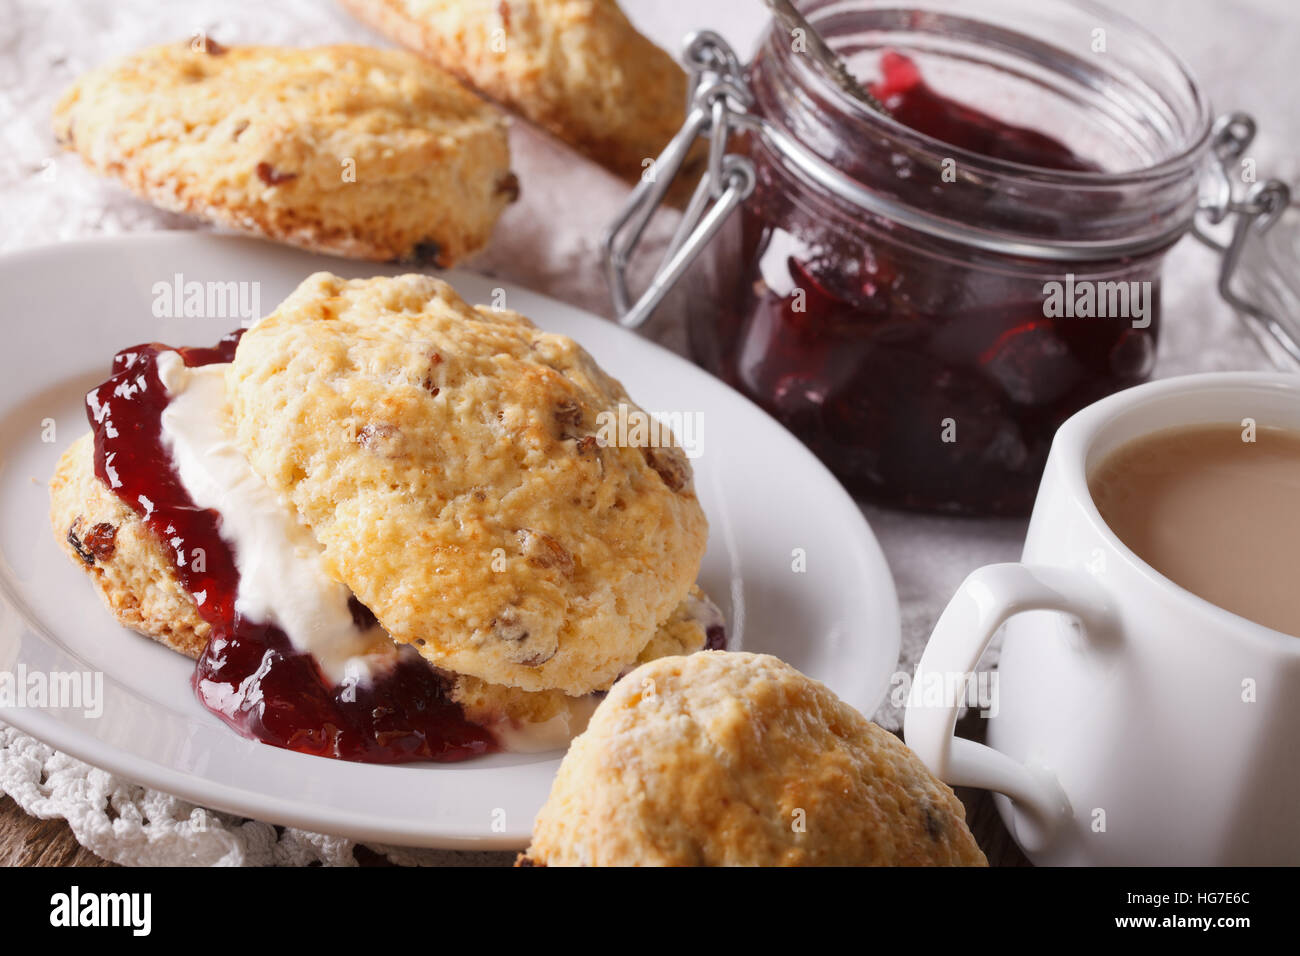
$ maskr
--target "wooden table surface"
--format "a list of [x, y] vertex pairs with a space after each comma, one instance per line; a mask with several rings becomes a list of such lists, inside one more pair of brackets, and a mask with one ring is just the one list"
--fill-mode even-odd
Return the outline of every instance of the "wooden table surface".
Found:
[[[59, 820], [41, 821], [29, 816], [6, 795], [0, 798], [0, 866], [113, 866], [79, 845], [66, 822]], [[958, 787], [957, 793], [966, 807], [968, 823], [991, 865], [1026, 866], [1028, 862], [1016, 846], [998, 815], [990, 794]], [[983, 723], [977, 716], [965, 718], [959, 725], [958, 734], [978, 739], [982, 735]], [[365, 865], [384, 865], [384, 860], [364, 850], [358, 857]]]

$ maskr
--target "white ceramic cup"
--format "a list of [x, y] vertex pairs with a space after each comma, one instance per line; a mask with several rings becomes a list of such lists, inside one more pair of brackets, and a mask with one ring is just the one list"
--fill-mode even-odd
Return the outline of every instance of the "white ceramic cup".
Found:
[[908, 705], [904, 739], [937, 776], [951, 784], [996, 790], [998, 809], [1017, 842], [1035, 863], [1052, 865], [1161, 864], [1300, 864], [1300, 637], [1283, 634], [1221, 609], [1168, 580], [1129, 550], [1104, 523], [1088, 492], [1087, 475], [1108, 453], [1127, 441], [1167, 427], [1216, 422], [1300, 429], [1300, 376], [1276, 373], [1214, 373], [1162, 380], [1117, 393], [1077, 413], [1056, 432], [1019, 564], [988, 565], [968, 577], [939, 619], [913, 681], [973, 671], [995, 632], [1006, 622], [987, 746], [953, 736], [958, 711], [954, 702]]

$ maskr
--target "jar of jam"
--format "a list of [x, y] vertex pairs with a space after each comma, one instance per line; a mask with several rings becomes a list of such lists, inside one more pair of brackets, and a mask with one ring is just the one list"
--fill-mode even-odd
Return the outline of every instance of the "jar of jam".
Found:
[[[849, 91], [809, 52], [810, 38], [774, 23], [747, 67], [715, 34], [696, 34], [686, 52], [696, 81], [687, 125], [655, 164], [606, 241], [616, 305], [626, 325], [635, 326], [672, 290], [673, 311], [685, 313], [694, 359], [769, 411], [818, 454], [855, 495], [894, 506], [951, 513], [1021, 515], [1029, 512], [1054, 431], [1075, 410], [1151, 374], [1159, 329], [1162, 257], [1192, 227], [1212, 159], [1229, 162], [1247, 117], [1232, 117], [1215, 127], [1209, 104], [1181, 62], [1153, 37], [1118, 15], [1060, 0], [944, 0], [903, 5], [852, 0], [810, 0], [799, 7], [885, 112]], [[710, 141], [707, 169], [647, 295], [633, 305], [622, 273], [627, 257], [697, 137]]]

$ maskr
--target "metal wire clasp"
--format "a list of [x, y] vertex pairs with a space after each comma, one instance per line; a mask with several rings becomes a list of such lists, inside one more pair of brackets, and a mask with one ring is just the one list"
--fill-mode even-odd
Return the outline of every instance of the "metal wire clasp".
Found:
[[[709, 30], [689, 35], [684, 55], [691, 79], [686, 122], [648, 169], [633, 191], [624, 210], [605, 235], [603, 243], [607, 276], [618, 321], [625, 327], [635, 329], [642, 325], [705, 245], [711, 240], [731, 213], [752, 193], [755, 185], [754, 166], [747, 157], [727, 153], [728, 140], [735, 127], [734, 119], [748, 110], [753, 101], [736, 54], [719, 35]], [[682, 219], [648, 287], [633, 304], [627, 281], [627, 265], [645, 229], [699, 137], [708, 137], [707, 167], [683, 213]]]
[[[1227, 168], [1241, 158], [1255, 136], [1256, 126], [1252, 117], [1242, 111], [1222, 115], [1213, 126], [1211, 143], [1212, 163], [1207, 184], [1209, 193], [1202, 198], [1192, 231], [1197, 239], [1222, 255], [1217, 288], [1223, 299], [1239, 311], [1253, 332], [1262, 338], [1266, 351], [1275, 356], [1274, 345], [1293, 362], [1300, 365], [1300, 344], [1284, 324], [1285, 317], [1276, 316], [1236, 292], [1233, 287], [1233, 280], [1251, 234], [1267, 232], [1291, 202], [1290, 188], [1283, 181], [1275, 179], [1255, 183], [1239, 197], [1234, 195], [1233, 182]], [[1222, 224], [1230, 215], [1236, 217], [1227, 243], [1215, 239], [1205, 227]]]

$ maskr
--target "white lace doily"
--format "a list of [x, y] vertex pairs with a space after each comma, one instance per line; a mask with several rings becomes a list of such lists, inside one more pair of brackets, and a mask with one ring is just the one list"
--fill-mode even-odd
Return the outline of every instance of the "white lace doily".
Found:
[[[357, 865], [354, 841], [292, 828], [281, 828], [208, 810], [164, 793], [134, 784], [58, 752], [13, 728], [0, 724], [0, 790], [7, 794], [26, 812], [40, 819], [65, 818], [80, 844], [103, 858], [119, 864], [146, 866], [252, 866]], [[511, 863], [511, 853], [433, 851], [364, 843], [368, 849], [399, 865], [498, 865]]]

